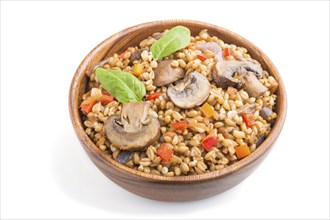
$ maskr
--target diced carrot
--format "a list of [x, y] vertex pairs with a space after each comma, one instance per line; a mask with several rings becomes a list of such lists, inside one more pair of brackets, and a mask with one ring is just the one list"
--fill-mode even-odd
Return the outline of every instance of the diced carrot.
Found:
[[203, 54], [199, 54], [198, 53], [197, 58], [201, 60], [202, 62], [206, 60], [208, 58]]
[[174, 128], [172, 129], [183, 131], [188, 128], [188, 123], [183, 121], [182, 121], [179, 122], [171, 123], [171, 128]]
[[215, 112], [213, 108], [206, 102], [203, 104], [204, 105], [200, 107], [200, 109], [204, 114], [207, 118], [208, 116], [208, 118], [213, 116]]
[[143, 69], [144, 69], [142, 65], [138, 63], [136, 64], [134, 64], [133, 69], [133, 75], [137, 76], [137, 77], [141, 75], [143, 73]]
[[229, 48], [224, 48], [223, 52], [223, 56], [225, 57], [229, 56], [233, 56], [233, 53], [231, 49]]
[[104, 104], [104, 105], [109, 103], [115, 100], [113, 96], [109, 95], [102, 95], [99, 100], [100, 100], [101, 103]]
[[92, 98], [90, 98], [82, 102], [80, 108], [81, 106], [81, 111], [85, 114], [87, 115], [90, 111], [91, 112], [93, 107], [96, 103], [97, 102], [96, 99]]
[[237, 158], [240, 159], [247, 156], [251, 153], [249, 147], [245, 144], [246, 145], [241, 145], [237, 147], [234, 148], [236, 153]]
[[216, 137], [212, 134], [213, 135], [209, 135], [203, 139], [201, 143], [202, 143], [202, 145], [206, 151], [208, 151], [218, 143], [218, 141]]
[[250, 113], [246, 113], [248, 114], [243, 115], [243, 119], [247, 127], [249, 127], [255, 124], [254, 118], [254, 114]]
[[154, 100], [159, 97], [162, 93], [160, 92], [155, 92], [151, 94], [146, 97], [147, 100]]
[[161, 159], [164, 163], [168, 162], [173, 155], [173, 149], [172, 149], [170, 144], [166, 143], [164, 143], [158, 148], [157, 153], [157, 154]]

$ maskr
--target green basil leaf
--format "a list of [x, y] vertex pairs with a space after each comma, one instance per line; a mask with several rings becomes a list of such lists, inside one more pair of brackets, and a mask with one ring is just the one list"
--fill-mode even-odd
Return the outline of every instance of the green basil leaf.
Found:
[[163, 58], [189, 45], [190, 41], [190, 31], [188, 28], [181, 26], [176, 26], [170, 30], [163, 36], [158, 40], [153, 43], [150, 49], [152, 53], [153, 58], [161, 60]]
[[101, 68], [96, 68], [96, 76], [103, 88], [116, 98], [119, 102], [123, 103], [136, 102], [141, 102], [143, 97], [146, 95], [146, 90], [144, 84], [138, 79], [130, 73], [117, 70], [108, 70]]

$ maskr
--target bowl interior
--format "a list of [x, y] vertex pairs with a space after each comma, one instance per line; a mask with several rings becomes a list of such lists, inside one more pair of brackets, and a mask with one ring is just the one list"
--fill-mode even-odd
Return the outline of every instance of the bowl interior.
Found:
[[[220, 27], [210, 24], [202, 22], [183, 20], [168, 20], [166, 21], [159, 21], [146, 23], [131, 27], [115, 34], [101, 43], [92, 50], [81, 63], [76, 72], [71, 85], [69, 103], [71, 116], [75, 130], [82, 144], [85, 145], [85, 149], [91, 153], [95, 154], [102, 160], [109, 165], [116, 167], [134, 175], [154, 180], [177, 181], [199, 181], [226, 175], [236, 171], [251, 163], [256, 160], [269, 150], [277, 138], [283, 126], [286, 114], [286, 96], [284, 86], [281, 78], [276, 68], [264, 53], [250, 42], [242, 37], [232, 32]], [[79, 107], [82, 96], [86, 91], [88, 79], [84, 72], [87, 70], [92, 70], [96, 64], [115, 53], [121, 54], [127, 47], [134, 46], [138, 46], [141, 41], [154, 33], [169, 29], [178, 25], [183, 25], [190, 29], [192, 37], [198, 35], [201, 30], [208, 29], [209, 34], [215, 36], [229, 44], [233, 44], [246, 48], [253, 59], [257, 60], [261, 64], [262, 68], [275, 78], [279, 84], [279, 88], [276, 92], [277, 98], [277, 102], [275, 111], [278, 116], [270, 134], [262, 144], [249, 156], [221, 170], [199, 175], [171, 177], [167, 177], [148, 174], [129, 168], [112, 159], [111, 156], [97, 148], [84, 131], [83, 124]]]

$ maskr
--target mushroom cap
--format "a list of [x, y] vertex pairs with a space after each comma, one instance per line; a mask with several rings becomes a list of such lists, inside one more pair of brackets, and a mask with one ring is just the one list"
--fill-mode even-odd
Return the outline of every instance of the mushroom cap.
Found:
[[[257, 97], [267, 91], [267, 88], [260, 83], [257, 77], [262, 77], [262, 69], [259, 63], [256, 61], [248, 62], [250, 61], [244, 61], [231, 60], [227, 61], [218, 61], [214, 67], [212, 73], [212, 77], [217, 86], [225, 89], [230, 86], [234, 87], [243, 88], [248, 92], [250, 96]], [[233, 78], [233, 73], [237, 73], [240, 77], [240, 79]]]
[[180, 67], [173, 67], [171, 64], [173, 60], [171, 59], [167, 59], [169, 60], [163, 60], [158, 63], [158, 65], [154, 71], [154, 74], [155, 76], [153, 80], [153, 84], [158, 87], [170, 84], [184, 77], [185, 75], [185, 70]]
[[160, 133], [159, 129], [160, 127], [158, 119], [154, 118], [150, 120], [149, 124], [143, 126], [139, 132], [133, 133], [127, 133], [122, 126], [120, 122], [120, 115], [116, 114], [109, 117], [105, 124], [106, 136], [111, 143], [116, 147], [120, 148], [122, 150], [140, 150], [154, 143], [159, 139]]
[[[230, 61], [217, 61], [212, 71], [212, 76], [213, 80], [217, 86], [225, 89], [229, 87], [229, 86], [234, 87], [236, 87], [239, 83], [239, 81], [233, 78], [234, 71], [232, 71], [233, 67], [233, 63], [227, 63]], [[229, 72], [227, 69], [227, 68], [231, 70]]]
[[177, 106], [181, 108], [185, 108], [186, 109], [195, 107], [200, 105], [205, 102], [209, 95], [210, 89], [210, 84], [207, 78], [202, 74], [195, 71], [191, 73], [182, 80], [178, 81], [175, 86], [170, 86], [167, 90], [167, 94], [173, 103]]
[[[218, 61], [214, 67], [213, 70], [212, 75], [213, 79], [220, 87], [225, 86], [229, 87], [221, 82], [225, 80], [220, 78], [225, 78], [231, 82], [235, 82], [235, 80], [232, 76], [236, 73], [241, 74], [247, 71], [254, 72], [256, 76], [261, 77], [262, 77], [262, 69], [260, 65], [257, 61], [250, 62], [248, 61], [229, 60], [227, 61]], [[235, 83], [238, 83], [237, 79]]]
[[160, 133], [160, 126], [159, 122], [157, 118], [153, 117], [149, 114], [149, 103], [135, 102], [137, 103], [130, 103], [124, 104], [121, 115], [117, 114], [110, 116], [105, 123], [104, 127], [106, 136], [111, 143], [122, 150], [141, 150], [148, 146], [153, 144], [159, 139]]
[[251, 61], [253, 62], [247, 61], [229, 60], [227, 61], [219, 62], [218, 61], [216, 65], [219, 72], [223, 75], [229, 76], [233, 76], [234, 73], [238, 73], [239, 74], [243, 72], [248, 71], [253, 72], [258, 78], [262, 77], [262, 69], [260, 64], [256, 61]]

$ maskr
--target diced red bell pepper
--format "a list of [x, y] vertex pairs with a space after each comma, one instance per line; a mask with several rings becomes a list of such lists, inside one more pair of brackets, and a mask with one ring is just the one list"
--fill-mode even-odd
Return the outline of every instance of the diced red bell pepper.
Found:
[[201, 60], [202, 62], [206, 60], [208, 58], [203, 54], [199, 54], [198, 53], [197, 58]]
[[115, 100], [113, 96], [109, 95], [102, 95], [99, 99], [101, 103], [105, 105]]
[[171, 128], [174, 128], [172, 129], [183, 131], [188, 128], [188, 123], [183, 121], [179, 121], [181, 122], [175, 122], [170, 124]]
[[157, 154], [161, 159], [164, 163], [168, 162], [173, 155], [173, 150], [170, 145], [171, 144], [165, 143], [164, 143], [158, 148], [157, 153]]
[[146, 99], [149, 100], [154, 100], [160, 96], [161, 94], [161, 92], [155, 92], [153, 93], [149, 95], [148, 95]]
[[254, 117], [255, 116], [251, 113], [248, 113], [243, 115], [243, 119], [247, 127], [249, 127], [255, 124]]
[[87, 115], [90, 111], [91, 112], [93, 107], [97, 102], [94, 98], [90, 98], [86, 100], [81, 103], [81, 111], [85, 114]]
[[232, 57], [233, 53], [232, 50], [229, 48], [225, 48], [223, 51], [223, 56], [226, 57], [231, 55]]
[[217, 138], [213, 135], [209, 135], [203, 139], [201, 143], [202, 143], [202, 145], [206, 151], [208, 151], [218, 143], [218, 142]]
[[102, 94], [111, 96], [111, 94], [107, 91], [103, 89], [102, 90]]

